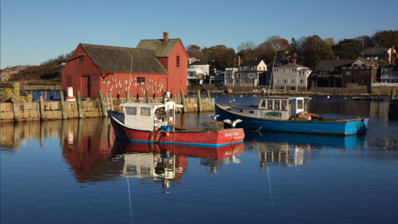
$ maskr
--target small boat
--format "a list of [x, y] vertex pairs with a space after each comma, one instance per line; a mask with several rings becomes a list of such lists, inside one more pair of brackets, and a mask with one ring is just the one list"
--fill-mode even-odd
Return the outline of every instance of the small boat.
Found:
[[111, 118], [111, 123], [117, 138], [124, 140], [128, 140], [132, 142], [170, 144], [177, 144], [198, 146], [205, 147], [219, 147], [244, 141], [244, 132], [242, 128], [236, 128], [224, 129], [224, 123], [221, 121], [210, 121], [201, 123], [202, 128], [190, 128], [182, 127], [181, 124], [175, 123], [175, 113], [183, 107], [173, 101], [169, 101], [164, 103], [134, 103], [130, 102], [119, 105], [123, 108], [123, 113], [113, 110], [107, 110]]
[[363, 134], [367, 132], [368, 124], [368, 119], [360, 118], [358, 117], [350, 119], [327, 119], [317, 115], [309, 113], [305, 111], [305, 102], [309, 102], [310, 98], [304, 97], [274, 96], [264, 96], [258, 105], [248, 106], [234, 106], [222, 104], [216, 104], [215, 107], [220, 120], [227, 119], [233, 120], [240, 119], [243, 121], [235, 126], [246, 129], [270, 131], [301, 133], [339, 135], [346, 135]]

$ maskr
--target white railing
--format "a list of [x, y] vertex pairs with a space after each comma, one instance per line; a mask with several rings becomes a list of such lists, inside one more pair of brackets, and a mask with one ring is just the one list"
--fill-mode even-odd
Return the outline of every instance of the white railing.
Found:
[[398, 83], [372, 83], [372, 85], [370, 86], [375, 87], [380, 87], [384, 86], [389, 87], [398, 87]]

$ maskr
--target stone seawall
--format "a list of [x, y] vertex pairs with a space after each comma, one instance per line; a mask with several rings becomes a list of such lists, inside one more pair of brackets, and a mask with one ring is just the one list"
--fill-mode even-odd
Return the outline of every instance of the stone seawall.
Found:
[[[77, 101], [64, 101], [64, 112], [66, 116], [63, 115], [61, 105], [61, 101], [43, 101], [43, 105], [38, 101], [30, 102], [0, 103], [0, 122], [12, 122], [31, 121], [42, 120], [63, 119], [65, 116], [67, 119], [74, 118], [79, 118]], [[185, 98], [184, 101], [186, 112], [199, 112], [200, 106], [203, 112], [215, 110], [215, 102], [213, 98], [202, 98], [199, 102], [199, 98], [189, 97], [191, 98]], [[103, 117], [102, 110], [101, 101], [97, 99], [95, 100], [81, 101], [83, 118], [99, 117]], [[125, 103], [127, 99], [113, 99], [113, 106], [115, 110], [122, 110], [120, 104]], [[161, 103], [163, 99], [159, 97], [160, 98], [150, 99], [150, 102], [155, 103]], [[146, 102], [146, 99], [134, 99], [134, 102]], [[181, 103], [179, 98], [176, 103]], [[112, 107], [108, 104], [108, 108]]]

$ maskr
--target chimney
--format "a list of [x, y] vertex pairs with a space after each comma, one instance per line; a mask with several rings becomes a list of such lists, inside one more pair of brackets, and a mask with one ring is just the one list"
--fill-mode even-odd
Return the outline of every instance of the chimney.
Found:
[[391, 52], [391, 57], [390, 64], [391, 64], [395, 63], [393, 61], [393, 55], [395, 50], [394, 47], [396, 46], [392, 45]]
[[339, 56], [336, 56], [336, 60], [339, 60]]
[[241, 59], [239, 55], [238, 57], [238, 67], [239, 67], [241, 63]]
[[169, 33], [167, 32], [163, 32], [163, 42], [167, 42], [169, 38]]
[[294, 65], [295, 63], [296, 65], [296, 59], [294, 57], [292, 61]]

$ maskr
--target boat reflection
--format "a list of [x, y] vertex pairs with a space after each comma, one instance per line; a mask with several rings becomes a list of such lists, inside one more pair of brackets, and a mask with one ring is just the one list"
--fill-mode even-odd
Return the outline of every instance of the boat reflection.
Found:
[[235, 156], [242, 154], [244, 149], [244, 144], [242, 143], [215, 148], [199, 147], [180, 145], [137, 143], [115, 140], [112, 151], [112, 161], [124, 163], [124, 167], [122, 176], [126, 178], [139, 178], [142, 184], [156, 183], [160, 184], [164, 187], [179, 186], [181, 182], [183, 174], [187, 171], [188, 165], [188, 157], [200, 158], [200, 164], [206, 167], [206, 172], [210, 174], [217, 173], [219, 168], [228, 163], [240, 163], [240, 160]]
[[324, 148], [351, 149], [360, 149], [365, 147], [367, 143], [366, 140], [366, 135], [338, 136], [316, 135], [311, 135], [288, 133], [266, 132], [247, 131], [245, 134], [245, 149], [248, 151], [257, 151], [259, 155], [261, 172], [265, 171], [266, 164], [270, 165], [270, 164], [290, 167], [302, 165], [308, 163], [311, 151], [311, 150]]

